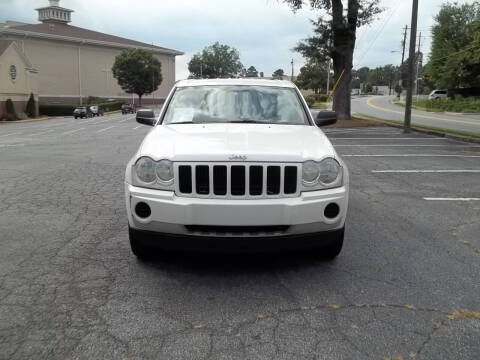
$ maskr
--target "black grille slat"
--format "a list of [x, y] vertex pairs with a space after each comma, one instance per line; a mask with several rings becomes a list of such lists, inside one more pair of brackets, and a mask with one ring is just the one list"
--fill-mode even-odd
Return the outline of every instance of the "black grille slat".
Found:
[[240, 196], [245, 195], [245, 166], [232, 166], [231, 169], [231, 194], [235, 196]]
[[297, 167], [293, 166], [286, 166], [284, 169], [284, 193], [287, 194], [292, 194], [296, 193], [297, 185]]
[[176, 180], [178, 195], [206, 197], [246, 198], [291, 197], [299, 193], [299, 165], [295, 164], [261, 163], [245, 163], [241, 164], [217, 162], [219, 163], [211, 163], [179, 163], [176, 168]]
[[250, 195], [255, 196], [261, 195], [263, 190], [263, 167], [261, 166], [250, 166], [249, 171], [249, 191]]
[[267, 169], [267, 195], [278, 195], [280, 192], [280, 166], [268, 166]]
[[196, 189], [196, 193], [202, 195], [208, 195], [209, 193], [209, 167], [210, 166], [206, 165], [195, 166], [195, 177]]
[[210, 232], [219, 233], [260, 233], [265, 232], [269, 233], [278, 232], [285, 232], [291, 227], [287, 225], [256, 226], [221, 226], [199, 225], [185, 225], [186, 229], [191, 232], [197, 232], [212, 233]]
[[223, 196], [227, 194], [227, 167], [225, 166], [214, 166], [213, 171], [213, 180], [214, 194], [219, 196]]
[[179, 190], [181, 193], [190, 194], [192, 193], [192, 171], [191, 166], [184, 165], [180, 165], [182, 166], [179, 166]]

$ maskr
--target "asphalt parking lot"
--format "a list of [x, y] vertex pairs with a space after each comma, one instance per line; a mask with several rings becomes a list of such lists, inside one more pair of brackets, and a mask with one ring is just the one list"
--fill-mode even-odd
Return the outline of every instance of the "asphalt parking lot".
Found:
[[480, 359], [480, 145], [414, 133], [406, 135], [391, 127], [325, 130], [351, 170], [351, 192], [344, 251], [334, 262], [326, 262], [305, 254], [261, 256], [166, 256], [147, 262], [140, 262], [130, 253], [124, 204], [123, 179], [125, 166], [150, 128], [136, 123], [132, 115], [117, 114], [90, 119], [63, 118], [34, 123], [0, 125], [0, 359], [393, 359]]

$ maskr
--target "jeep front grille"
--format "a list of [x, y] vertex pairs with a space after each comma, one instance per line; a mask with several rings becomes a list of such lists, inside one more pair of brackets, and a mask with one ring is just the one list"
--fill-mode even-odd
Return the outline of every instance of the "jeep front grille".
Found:
[[219, 198], [238, 199], [248, 199], [290, 197], [295, 197], [299, 195], [300, 183], [301, 164], [255, 163], [175, 163], [174, 171], [176, 195], [184, 197]]

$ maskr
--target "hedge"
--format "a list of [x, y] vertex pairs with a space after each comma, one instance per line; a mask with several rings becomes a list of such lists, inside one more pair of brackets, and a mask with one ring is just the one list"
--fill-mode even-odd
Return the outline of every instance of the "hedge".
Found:
[[[75, 108], [80, 106], [79, 105], [57, 104], [41, 104], [39, 107], [40, 114], [50, 116], [72, 116]], [[90, 106], [95, 105], [103, 107], [105, 112], [119, 110], [124, 103], [123, 101], [117, 101], [113, 102], [107, 102], [94, 104], [82, 105], [83, 106]]]
[[480, 112], [480, 98], [475, 98], [461, 98], [454, 100], [448, 99], [450, 98], [430, 100], [426, 99], [414, 99], [412, 103], [416, 106], [424, 108], [431, 111], [443, 111], [471, 113], [476, 113]]

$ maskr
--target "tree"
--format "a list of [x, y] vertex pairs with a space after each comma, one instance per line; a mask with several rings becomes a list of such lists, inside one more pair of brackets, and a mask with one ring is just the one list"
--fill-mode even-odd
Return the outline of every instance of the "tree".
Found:
[[28, 116], [32, 118], [35, 117], [36, 113], [36, 109], [34, 96], [33, 93], [31, 93], [28, 101], [26, 107], [26, 111], [25, 111]]
[[305, 90], [313, 90], [316, 94], [321, 92], [322, 90], [326, 90], [327, 80], [328, 64], [322, 63], [308, 63], [300, 68], [300, 72], [295, 82], [298, 87]]
[[153, 56], [151, 52], [139, 49], [134, 49], [130, 50], [125, 50], [115, 58], [115, 62], [112, 68], [112, 72], [118, 83], [124, 91], [130, 94], [134, 93], [138, 95], [140, 104], [143, 95], [152, 93], [156, 90], [163, 80], [161, 72], [161, 64], [159, 60]]
[[[351, 119], [351, 87], [353, 60], [357, 28], [370, 23], [381, 10], [378, 6], [379, 0], [308, 0], [312, 8], [325, 10], [327, 15], [321, 15], [317, 21], [312, 21], [314, 28], [314, 35], [299, 43], [295, 49], [310, 61], [324, 62], [331, 58], [333, 59], [334, 77], [338, 81], [338, 86], [333, 97], [333, 105], [339, 119]], [[302, 8], [305, 0], [283, 0], [295, 10]]]
[[246, 71], [246, 77], [258, 77], [258, 72], [254, 66], [250, 66]]
[[194, 55], [188, 64], [188, 68], [191, 74], [191, 77], [198, 78], [235, 78], [241, 76], [244, 68], [240, 60], [239, 52], [234, 48], [216, 42], [216, 43], [203, 49], [203, 51]]
[[430, 61], [427, 67], [428, 75], [433, 76], [433, 81], [438, 88], [470, 87], [479, 86], [480, 65], [478, 59], [478, 47], [475, 46], [475, 38], [477, 38], [477, 46], [480, 29], [478, 22], [480, 19], [480, 3], [476, 1], [469, 4], [448, 3], [443, 5], [435, 18], [435, 24], [432, 29], [432, 35], [433, 35]]
[[284, 72], [284, 70], [282, 69], [278, 69], [272, 74], [272, 78], [275, 79], [279, 80], [283, 80]]

